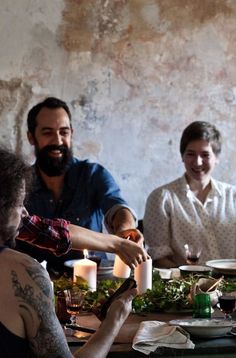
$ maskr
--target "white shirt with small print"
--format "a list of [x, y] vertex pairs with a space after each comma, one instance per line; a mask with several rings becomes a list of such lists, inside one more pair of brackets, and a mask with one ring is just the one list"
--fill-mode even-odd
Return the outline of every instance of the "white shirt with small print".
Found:
[[154, 190], [149, 196], [147, 200], [144, 218], [144, 236], [147, 250], [154, 261], [165, 257], [170, 256], [177, 266], [186, 263], [184, 249], [184, 244], [198, 241], [202, 244], [203, 250], [198, 264], [205, 264], [207, 260], [220, 259], [229, 259], [236, 258], [236, 187], [213, 179], [211, 179], [211, 189], [204, 204], [194, 195], [189, 186], [184, 176], [168, 184]]

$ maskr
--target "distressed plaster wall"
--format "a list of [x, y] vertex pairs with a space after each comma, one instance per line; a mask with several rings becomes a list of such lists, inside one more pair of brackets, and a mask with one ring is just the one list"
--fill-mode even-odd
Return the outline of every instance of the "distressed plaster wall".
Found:
[[33, 153], [26, 139], [26, 114], [31, 106], [49, 94], [65, 99], [70, 105], [73, 113], [74, 137], [74, 153], [80, 157], [98, 161], [110, 170], [120, 185], [124, 196], [136, 210], [139, 217], [143, 216], [146, 197], [153, 188], [182, 175], [183, 169], [178, 150], [182, 129], [193, 120], [206, 120], [216, 124], [222, 132], [224, 139], [224, 147], [220, 163], [216, 171], [216, 178], [236, 184], [236, 134], [236, 0], [22, 0], [16, 1], [0, 0], [0, 49], [0, 120], [1, 142], [27, 155], [28, 160], [33, 160]]

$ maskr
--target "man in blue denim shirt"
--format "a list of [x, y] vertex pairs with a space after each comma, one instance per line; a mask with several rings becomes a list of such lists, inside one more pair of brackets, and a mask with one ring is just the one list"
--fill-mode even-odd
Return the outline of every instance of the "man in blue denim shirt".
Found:
[[[121, 196], [119, 187], [109, 172], [99, 164], [90, 162], [86, 160], [82, 161], [74, 157], [72, 153], [72, 137], [73, 131], [71, 121], [71, 113], [66, 103], [56, 98], [50, 97], [32, 108], [29, 112], [27, 121], [28, 127], [28, 137], [30, 144], [35, 147], [36, 162], [33, 167], [33, 186], [26, 202], [26, 207], [30, 215], [37, 215], [53, 219], [57, 217], [68, 220], [72, 223], [101, 233], [103, 220], [108, 231], [126, 237], [127, 230], [136, 228], [136, 216]], [[61, 258], [57, 258], [51, 255], [40, 257], [41, 253], [31, 247], [31, 252], [24, 250], [40, 260], [45, 259], [54, 266], [68, 259], [81, 257], [81, 253], [73, 251]], [[136, 240], [140, 239], [140, 232], [135, 230]]]

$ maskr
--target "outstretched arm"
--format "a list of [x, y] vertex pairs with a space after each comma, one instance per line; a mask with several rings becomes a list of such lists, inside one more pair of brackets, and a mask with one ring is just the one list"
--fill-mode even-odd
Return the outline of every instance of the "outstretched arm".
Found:
[[[122, 236], [122, 233], [118, 236], [109, 234], [99, 233], [90, 230], [74, 225], [70, 224], [69, 227], [70, 234], [70, 238], [72, 242], [72, 248], [77, 249], [84, 249], [109, 252], [119, 255], [122, 260], [133, 269], [136, 266], [141, 262], [146, 260], [148, 256], [146, 252], [141, 245], [138, 244], [131, 240], [126, 240], [120, 236]], [[136, 231], [139, 232], [138, 230], [132, 230], [132, 235], [128, 229], [127, 231], [123, 232], [125, 237], [134, 235], [136, 238]]]
[[[71, 248], [80, 250], [85, 249], [108, 252], [115, 253], [119, 255], [123, 261], [131, 267], [136, 266], [139, 262], [147, 259], [147, 255], [143, 248], [133, 242], [125, 240], [115, 235], [99, 233], [93, 231], [76, 225], [70, 224], [66, 220], [60, 219], [56, 219], [52, 220], [43, 218], [34, 215], [32, 216], [23, 217], [23, 225], [21, 228], [19, 236], [17, 239], [18, 242], [23, 242], [36, 247], [42, 250], [46, 250], [51, 252], [58, 256], [60, 256], [68, 252]], [[132, 229], [136, 236], [137, 231], [141, 236], [141, 234], [137, 229]], [[127, 232], [122, 233], [118, 235], [127, 237]], [[142, 242], [139, 238], [138, 242]]]

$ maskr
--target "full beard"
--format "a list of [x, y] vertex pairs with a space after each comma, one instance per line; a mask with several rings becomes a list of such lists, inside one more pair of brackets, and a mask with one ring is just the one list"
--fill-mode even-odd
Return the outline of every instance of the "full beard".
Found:
[[[72, 149], [70, 149], [66, 146], [62, 145], [59, 146], [55, 145], [48, 145], [41, 149], [37, 149], [39, 148], [35, 146], [36, 164], [46, 175], [50, 177], [59, 176], [65, 173], [69, 168], [72, 162], [73, 152], [72, 154]], [[51, 150], [57, 150], [61, 152], [62, 156], [58, 158], [54, 158], [49, 155], [51, 154], [49, 154]]]

